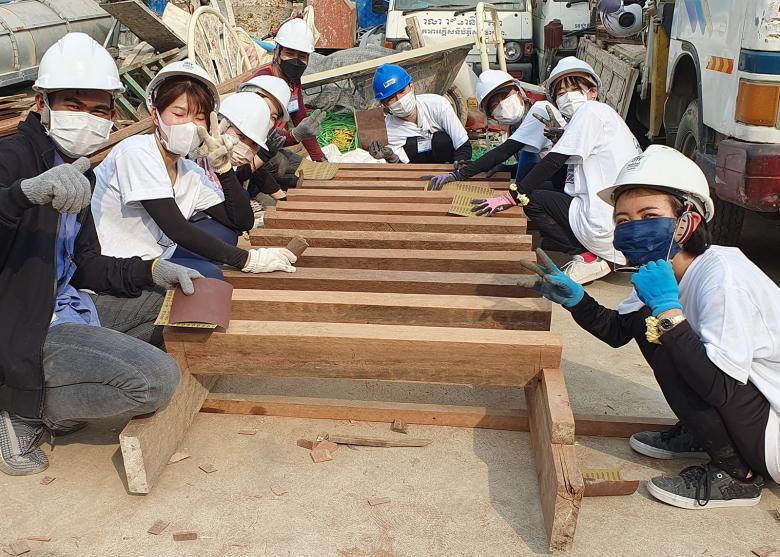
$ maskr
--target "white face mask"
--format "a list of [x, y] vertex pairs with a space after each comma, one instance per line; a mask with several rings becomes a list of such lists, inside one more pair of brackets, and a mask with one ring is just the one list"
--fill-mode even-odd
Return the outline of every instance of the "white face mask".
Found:
[[493, 111], [492, 115], [495, 120], [501, 124], [512, 125], [517, 125], [522, 121], [525, 114], [525, 103], [516, 94], [512, 94], [500, 102]]
[[571, 119], [576, 111], [588, 101], [588, 98], [585, 92], [579, 91], [575, 91], [573, 92], [568, 92], [561, 95], [556, 99], [556, 104], [564, 117], [568, 119]]
[[47, 108], [48, 112], [48, 134], [58, 148], [64, 155], [74, 158], [91, 155], [107, 142], [112, 126], [112, 121], [84, 112], [62, 111], [51, 110]]
[[388, 111], [393, 115], [400, 118], [405, 118], [412, 114], [416, 106], [416, 98], [414, 92], [410, 91], [400, 98], [394, 103], [387, 107]]
[[[201, 141], [197, 130], [198, 126], [192, 122], [170, 125], [166, 124], [158, 112], [157, 115], [159, 121], [157, 134], [165, 149], [171, 153], [187, 157], [190, 153], [194, 153], [199, 146]], [[162, 136], [164, 134], [167, 139]]]
[[245, 165], [250, 164], [254, 158], [255, 154], [254, 150], [243, 142], [239, 141], [232, 149], [231, 158], [231, 162], [235, 168]]

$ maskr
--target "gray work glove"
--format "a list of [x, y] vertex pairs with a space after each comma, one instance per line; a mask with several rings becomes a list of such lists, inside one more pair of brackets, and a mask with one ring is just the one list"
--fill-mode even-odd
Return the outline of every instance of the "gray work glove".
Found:
[[382, 145], [376, 140], [369, 145], [368, 150], [369, 154], [374, 158], [378, 160], [383, 159], [390, 163], [399, 163], [400, 159], [398, 156], [389, 145]]
[[153, 263], [152, 274], [152, 279], [155, 285], [159, 286], [167, 290], [179, 286], [185, 295], [192, 295], [195, 291], [192, 279], [203, 278], [203, 275], [197, 271], [171, 262], [163, 259], [158, 259]]
[[296, 140], [300, 141], [302, 140], [316, 137], [320, 133], [322, 124], [327, 116], [327, 113], [319, 109], [315, 109], [311, 114], [306, 117], [293, 129], [292, 133]]
[[535, 113], [532, 115], [539, 121], [545, 126], [544, 136], [554, 144], [561, 138], [565, 130], [561, 125], [550, 106], [548, 105], [546, 108], [548, 115], [547, 119]]
[[33, 178], [22, 180], [20, 185], [23, 193], [31, 203], [38, 205], [45, 205], [50, 203], [55, 210], [62, 213], [76, 214], [90, 204], [92, 192], [90, 182], [84, 174], [90, 167], [90, 162], [88, 158], [82, 157], [69, 164], [65, 163], [52, 168]]
[[274, 127], [268, 134], [266, 141], [267, 148], [259, 147], [257, 153], [258, 157], [265, 163], [268, 163], [279, 151], [284, 145], [287, 138], [280, 134], [277, 128]]

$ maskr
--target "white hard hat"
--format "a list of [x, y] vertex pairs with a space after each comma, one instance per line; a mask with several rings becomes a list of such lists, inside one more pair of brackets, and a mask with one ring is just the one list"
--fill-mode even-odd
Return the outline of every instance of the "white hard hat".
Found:
[[586, 74], [593, 78], [596, 84], [597, 88], [601, 89], [602, 85], [601, 79], [587, 62], [573, 56], [569, 56], [561, 59], [552, 71], [544, 84], [549, 100], [554, 101], [555, 94], [553, 87], [559, 80], [569, 75], [576, 74]]
[[218, 110], [220, 105], [220, 96], [216, 84], [209, 74], [201, 66], [189, 59], [174, 62], [165, 66], [157, 73], [149, 84], [146, 90], [146, 106], [150, 113], [156, 96], [156, 93], [162, 83], [167, 79], [178, 76], [184, 76], [192, 78], [199, 81], [206, 86], [208, 90], [214, 98], [215, 106], [215, 110]]
[[38, 76], [33, 86], [34, 90], [40, 92], [67, 89], [90, 89], [107, 91], [115, 95], [121, 94], [125, 89], [120, 80], [116, 63], [106, 50], [87, 34], [76, 32], [67, 34], [50, 47], [44, 54], [39, 65]]
[[243, 134], [262, 147], [267, 149], [267, 136], [273, 125], [267, 103], [257, 94], [249, 92], [240, 92], [227, 97], [223, 102], [219, 111], [220, 116], [225, 118]]
[[263, 93], [273, 98], [281, 107], [283, 112], [283, 116], [282, 120], [286, 122], [290, 119], [288, 108], [290, 102], [291, 94], [289, 85], [281, 78], [269, 75], [261, 75], [241, 84], [238, 89], [238, 92], [242, 92]]
[[483, 112], [487, 111], [483, 105], [485, 101], [489, 98], [492, 93], [504, 86], [516, 83], [514, 78], [509, 73], [499, 70], [488, 69], [481, 73], [476, 84], [476, 97], [478, 106]]
[[691, 203], [707, 222], [714, 217], [714, 205], [710, 195], [709, 185], [705, 175], [695, 162], [673, 148], [660, 145], [650, 145], [646, 151], [628, 162], [619, 173], [614, 185], [597, 192], [600, 198], [611, 205], [615, 204], [614, 195], [616, 191], [641, 187], [664, 190]]
[[295, 18], [287, 21], [281, 25], [275, 37], [276, 43], [281, 46], [290, 49], [307, 53], [311, 53], [315, 50], [313, 33], [304, 20], [299, 18]]

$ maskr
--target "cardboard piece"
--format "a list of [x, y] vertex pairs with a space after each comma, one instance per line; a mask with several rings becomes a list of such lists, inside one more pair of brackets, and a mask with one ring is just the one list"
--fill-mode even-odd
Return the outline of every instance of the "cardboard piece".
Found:
[[186, 296], [179, 287], [168, 291], [155, 324], [179, 327], [215, 329], [217, 327], [227, 328], [230, 320], [230, 310], [233, 287], [225, 281], [208, 278], [193, 279], [195, 290], [194, 295]]

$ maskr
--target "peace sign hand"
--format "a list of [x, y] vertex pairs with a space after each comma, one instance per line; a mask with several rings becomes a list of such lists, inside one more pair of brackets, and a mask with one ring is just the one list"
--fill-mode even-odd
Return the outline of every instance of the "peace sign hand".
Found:
[[544, 136], [555, 144], [563, 134], [565, 130], [561, 125], [551, 106], [547, 104], [546, 108], [548, 116], [547, 119], [535, 113], [532, 115], [545, 126]]
[[228, 171], [232, 168], [231, 161], [231, 153], [238, 141], [237, 137], [233, 135], [225, 133], [224, 122], [221, 126], [218, 120], [216, 112], [212, 112], [210, 116], [210, 132], [200, 126], [198, 128], [198, 135], [202, 142], [198, 150], [200, 155], [206, 157], [217, 174], [222, 174]]
[[519, 286], [537, 289], [545, 298], [569, 308], [574, 306], [581, 301], [584, 296], [584, 290], [582, 286], [574, 281], [556, 266], [550, 257], [539, 247], [536, 251], [539, 264], [521, 260], [520, 264], [534, 274], [518, 282]]

